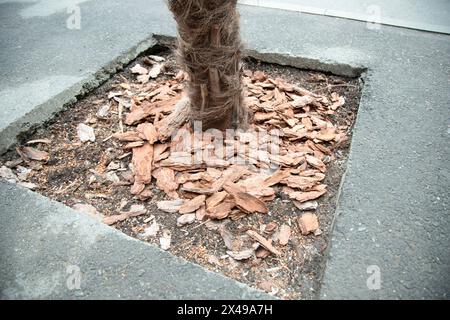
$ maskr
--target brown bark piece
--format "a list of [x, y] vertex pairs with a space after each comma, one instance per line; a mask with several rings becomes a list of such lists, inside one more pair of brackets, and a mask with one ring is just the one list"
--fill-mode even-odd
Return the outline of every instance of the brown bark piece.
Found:
[[226, 191], [223, 191], [215, 193], [207, 199], [206, 200], [206, 206], [208, 209], [216, 206], [219, 204], [227, 197], [228, 193]]
[[158, 138], [158, 134], [153, 124], [149, 123], [142, 123], [137, 126], [137, 130], [150, 144], [154, 144], [157, 140]]
[[178, 183], [176, 182], [174, 169], [166, 168], [162, 167], [154, 170], [152, 174], [156, 179], [156, 186], [167, 194], [171, 194], [178, 189]]
[[133, 149], [132, 161], [135, 178], [135, 182], [145, 184], [150, 183], [152, 176], [152, 169], [153, 149], [153, 145], [149, 144], [150, 143], [145, 143], [144, 145]]
[[319, 228], [319, 225], [317, 217], [314, 213], [308, 213], [310, 212], [302, 214], [299, 218], [298, 216], [298, 222], [302, 235], [307, 235], [312, 232], [313, 232]]
[[296, 200], [302, 203], [307, 201], [316, 199], [326, 193], [326, 190], [322, 190], [320, 191], [298, 192], [291, 192], [288, 194], [291, 198]]
[[238, 188], [230, 184], [226, 184], [228, 185], [224, 185], [224, 190], [228, 192], [234, 199], [238, 208], [247, 213], [253, 213], [260, 212], [258, 213], [268, 214], [268, 209], [264, 202], [253, 196], [247, 193], [243, 192]]
[[268, 178], [264, 180], [264, 185], [268, 187], [280, 183], [280, 181], [281, 181], [290, 176], [290, 171], [288, 170], [283, 170], [279, 169], [269, 177]]
[[206, 197], [205, 195], [200, 195], [186, 202], [180, 207], [179, 212], [180, 214], [184, 214], [193, 212], [200, 208], [204, 204]]
[[280, 245], [286, 245], [288, 242], [290, 238], [291, 234], [291, 229], [288, 225], [284, 224], [280, 227], [279, 237], [279, 241]]
[[119, 140], [119, 141], [132, 142], [139, 141], [143, 140], [143, 138], [138, 132], [132, 131], [128, 131], [122, 133], [120, 132], [113, 134], [113, 138], [115, 138]]
[[47, 161], [51, 158], [50, 157], [49, 153], [36, 149], [32, 147], [26, 147], [20, 146], [16, 148], [17, 152], [24, 161], [34, 160], [41, 161]]
[[259, 242], [263, 247], [272, 253], [278, 256], [279, 255], [281, 255], [281, 252], [276, 249], [269, 241], [262, 236], [260, 235], [256, 232], [252, 230], [248, 230], [246, 233], [255, 240]]

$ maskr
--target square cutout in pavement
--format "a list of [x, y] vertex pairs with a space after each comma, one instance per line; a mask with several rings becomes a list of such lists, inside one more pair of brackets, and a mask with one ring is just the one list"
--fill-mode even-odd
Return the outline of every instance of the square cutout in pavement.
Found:
[[[167, 191], [167, 177], [153, 177], [139, 196], [130, 192], [135, 177], [130, 166], [133, 146], [139, 149], [144, 138], [131, 139], [132, 146], [112, 135], [122, 130], [134, 131], [139, 122], [154, 123], [156, 117], [163, 117], [172, 112], [162, 110], [160, 114], [151, 112], [145, 117], [127, 125], [127, 116], [145, 103], [162, 103], [179, 99], [185, 81], [171, 51], [163, 45], [157, 45], [136, 59], [102, 85], [66, 108], [42, 126], [20, 136], [21, 145], [48, 152], [48, 161], [22, 161], [17, 151], [11, 151], [0, 157], [0, 165], [10, 169], [19, 182], [50, 198], [75, 208], [86, 211], [128, 235], [164, 248], [170, 233], [170, 246], [167, 250], [176, 255], [284, 299], [307, 299], [315, 296], [323, 272], [340, 184], [346, 165], [352, 133], [361, 94], [362, 82], [359, 77], [351, 78], [268, 63], [249, 57], [244, 60], [245, 91], [253, 102], [252, 111], [258, 120], [253, 123], [255, 127], [280, 130], [283, 134], [281, 148], [289, 151], [268, 157], [278, 165], [278, 170], [261, 165], [261, 159], [244, 163], [251, 170], [235, 181], [240, 190], [262, 201], [269, 213], [245, 213], [246, 206], [233, 204], [225, 219], [205, 221], [199, 208], [187, 209], [189, 218], [175, 211], [180, 209], [162, 211], [156, 203], [178, 197], [185, 199], [185, 204], [198, 195], [194, 187], [209, 185], [220, 178], [227, 166], [214, 166], [209, 173], [197, 167], [166, 166], [176, 180], [176, 188]], [[80, 123], [94, 130], [95, 141], [81, 142], [78, 132]], [[165, 66], [156, 79], [147, 79], [146, 73], [161, 62]], [[34, 156], [29, 149], [20, 149], [25, 160]], [[274, 178], [278, 183], [258, 189], [263, 182]], [[306, 217], [317, 217], [319, 226], [315, 226]], [[285, 104], [297, 106], [281, 110], [274, 107]], [[273, 176], [274, 172], [286, 174], [281, 180]], [[158, 61], [148, 55], [163, 56], [164, 62]], [[90, 129], [82, 130], [89, 137]], [[248, 178], [254, 182], [243, 183]]]

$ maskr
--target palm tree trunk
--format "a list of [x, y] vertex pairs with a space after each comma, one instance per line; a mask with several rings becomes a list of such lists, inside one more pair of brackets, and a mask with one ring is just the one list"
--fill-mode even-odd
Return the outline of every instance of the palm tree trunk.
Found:
[[236, 9], [236, 0], [169, 0], [169, 7], [172, 12], [177, 23], [178, 33], [178, 55], [180, 63], [189, 76], [187, 91], [190, 102], [190, 121], [201, 121], [203, 130], [213, 128], [222, 130], [236, 126], [241, 126], [245, 120], [243, 115], [241, 71], [241, 45], [239, 33], [239, 16]]

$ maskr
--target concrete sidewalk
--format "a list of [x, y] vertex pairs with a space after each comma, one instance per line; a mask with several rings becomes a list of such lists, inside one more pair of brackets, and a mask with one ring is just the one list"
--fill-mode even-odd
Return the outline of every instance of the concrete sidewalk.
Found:
[[450, 2], [446, 0], [414, 1], [406, 0], [315, 0], [239, 0], [239, 3], [248, 5], [285, 10], [350, 19], [371, 23], [376, 23], [420, 30], [450, 34]]
[[0, 299], [240, 299], [272, 299], [269, 295], [253, 289], [223, 276], [218, 275], [170, 254], [156, 247], [130, 237], [87, 216], [37, 194], [10, 184], [0, 183], [0, 232], [1, 236], [0, 283]]
[[[384, 26], [377, 30], [369, 30], [363, 22], [271, 9], [240, 6], [242, 37], [248, 49], [264, 54], [266, 59], [299, 67], [329, 71], [339, 74], [366, 69], [365, 86], [355, 129], [347, 172], [342, 186], [327, 268], [325, 272], [320, 297], [333, 299], [340, 298], [448, 298], [450, 291], [450, 226], [448, 189], [450, 177], [449, 147], [450, 65], [450, 36]], [[93, 0], [81, 3], [81, 30], [66, 29], [67, 12], [63, 10], [23, 18], [21, 14], [34, 5], [30, 3], [0, 3], [0, 45], [4, 48], [0, 53], [1, 86], [0, 99], [1, 108], [0, 145], [6, 146], [14, 141], [15, 134], [35, 123], [40, 123], [86, 87], [93, 86], [149, 45], [148, 35], [155, 34], [175, 36], [174, 24], [163, 2], [138, 0], [127, 2], [115, 0]], [[8, 259], [5, 265], [11, 274], [1, 275], [2, 284], [9, 283], [7, 294], [21, 291], [20, 283], [10, 279], [34, 279], [32, 266], [46, 263], [47, 256], [36, 255], [28, 244], [35, 243], [36, 239], [19, 230], [27, 228], [27, 219], [15, 221], [21, 211], [26, 218], [35, 207], [34, 200], [27, 201], [29, 192], [5, 189], [4, 194], [11, 198], [2, 204], [24, 202], [22, 209], [12, 216], [1, 208], [0, 223], [10, 238], [11, 247], [6, 247], [2, 238], [2, 257], [13, 254], [15, 243], [21, 243], [22, 256], [30, 256], [28, 260]], [[381, 286], [376, 288], [367, 285], [371, 270], [380, 270]], [[69, 244], [70, 250], [78, 250], [84, 240]], [[122, 251], [121, 259], [125, 262], [136, 257]], [[55, 215], [54, 225], [67, 225]], [[118, 291], [103, 293], [105, 298], [114, 296]], [[242, 297], [240, 289], [235, 290], [234, 297]], [[139, 48], [134, 46], [146, 40]], [[89, 268], [96, 269], [93, 261]], [[136, 297], [143, 297], [137, 290]], [[53, 273], [41, 276], [51, 277]]]

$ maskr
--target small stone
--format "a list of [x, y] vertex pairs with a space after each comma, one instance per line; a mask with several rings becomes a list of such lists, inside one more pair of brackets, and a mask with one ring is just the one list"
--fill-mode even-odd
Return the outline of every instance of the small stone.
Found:
[[77, 133], [79, 138], [81, 142], [86, 142], [88, 141], [95, 142], [95, 136], [94, 129], [91, 127], [83, 123], [80, 123], [77, 127]]
[[316, 210], [318, 206], [318, 202], [316, 201], [309, 201], [301, 203], [302, 202], [296, 201], [294, 200], [293, 202], [296, 207], [300, 210], [304, 211], [311, 210]]
[[110, 105], [106, 104], [106, 105], [101, 106], [98, 110], [96, 114], [97, 117], [101, 119], [106, 119], [108, 116], [110, 108]]
[[177, 218], [177, 226], [180, 227], [184, 226], [185, 225], [193, 223], [196, 219], [196, 214], [194, 213], [190, 213], [192, 214], [185, 214]]

